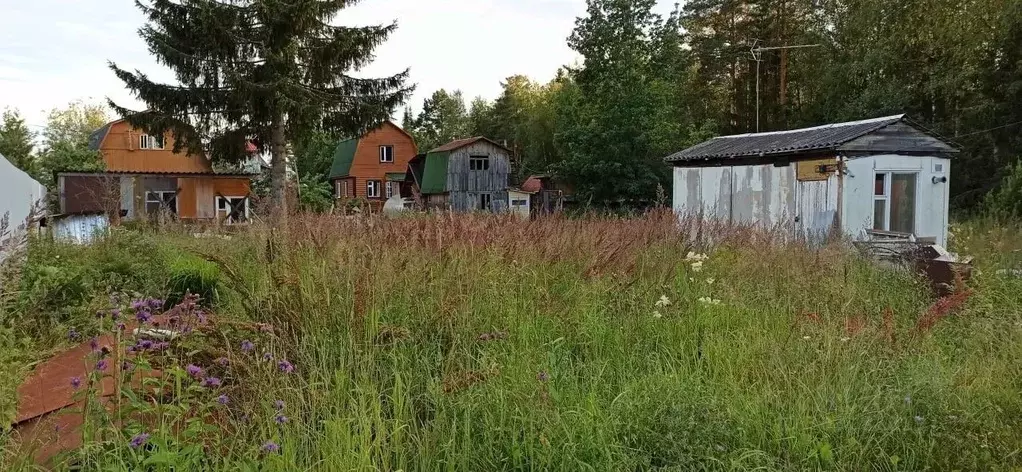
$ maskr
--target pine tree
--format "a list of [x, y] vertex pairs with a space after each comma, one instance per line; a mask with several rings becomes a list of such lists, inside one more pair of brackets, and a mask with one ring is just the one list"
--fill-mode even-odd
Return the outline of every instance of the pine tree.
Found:
[[36, 168], [34, 159], [32, 155], [34, 134], [30, 131], [17, 110], [5, 109], [0, 126], [0, 154], [7, 158], [14, 166], [30, 174], [35, 175]]
[[286, 152], [288, 143], [317, 129], [340, 135], [358, 136], [384, 120], [408, 97], [413, 87], [406, 85], [408, 71], [379, 79], [357, 78], [348, 75], [373, 61], [373, 49], [386, 40], [397, 26], [337, 27], [329, 24], [336, 14], [356, 1], [350, 0], [139, 0], [135, 2], [149, 20], [139, 33], [159, 62], [173, 70], [179, 84], [156, 83], [141, 71], [128, 72], [111, 63], [112, 70], [149, 109], [136, 113], [110, 102], [112, 107], [134, 125], [154, 133], [171, 132], [175, 139], [175, 152], [185, 148], [194, 153], [205, 153], [215, 160], [236, 161], [245, 158], [247, 141], [271, 153], [271, 199], [276, 223], [285, 218]]

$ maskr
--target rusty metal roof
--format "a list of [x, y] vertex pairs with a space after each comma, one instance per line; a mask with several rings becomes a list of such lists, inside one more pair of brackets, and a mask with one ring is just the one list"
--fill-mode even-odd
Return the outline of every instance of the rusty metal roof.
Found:
[[491, 139], [481, 136], [479, 136], [470, 138], [454, 140], [428, 152], [430, 153], [452, 151], [461, 148], [479, 141], [486, 141], [510, 153], [511, 151], [505, 146]]
[[906, 116], [902, 114], [859, 121], [830, 124], [814, 127], [784, 131], [743, 134], [717, 137], [666, 157], [665, 161], [672, 162], [795, 154], [805, 152], [831, 149], [888, 126], [903, 121]]

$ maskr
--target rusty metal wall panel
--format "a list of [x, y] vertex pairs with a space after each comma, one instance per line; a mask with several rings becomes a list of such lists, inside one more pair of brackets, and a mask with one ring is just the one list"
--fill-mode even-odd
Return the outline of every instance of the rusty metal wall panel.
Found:
[[118, 211], [121, 206], [119, 193], [120, 189], [120, 177], [101, 174], [93, 175], [59, 175], [61, 189], [60, 200], [61, 213], [73, 214], [94, 213], [109, 213]]

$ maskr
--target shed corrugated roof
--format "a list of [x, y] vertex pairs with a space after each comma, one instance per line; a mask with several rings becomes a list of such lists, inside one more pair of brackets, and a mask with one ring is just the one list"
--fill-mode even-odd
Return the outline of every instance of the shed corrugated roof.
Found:
[[830, 124], [815, 127], [775, 132], [753, 133], [717, 137], [666, 157], [664, 161], [673, 162], [791, 154], [835, 148], [843, 144], [903, 120], [904, 114], [858, 121]]
[[329, 179], [344, 177], [348, 175], [357, 149], [358, 139], [350, 139], [341, 142], [336, 146]]

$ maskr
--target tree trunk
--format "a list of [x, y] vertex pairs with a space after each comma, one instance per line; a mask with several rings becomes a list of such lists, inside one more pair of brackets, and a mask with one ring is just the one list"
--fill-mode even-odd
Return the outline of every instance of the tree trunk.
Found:
[[286, 221], [288, 213], [286, 195], [286, 146], [283, 119], [278, 116], [272, 124], [271, 137], [271, 208], [270, 215], [273, 227], [282, 227]]

